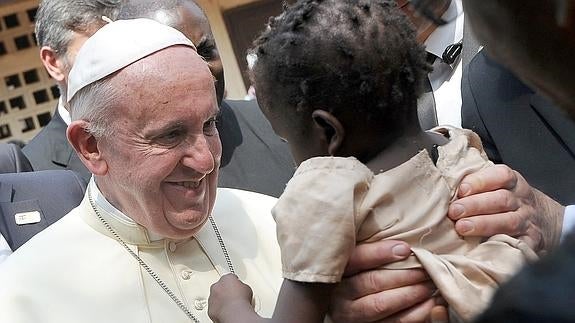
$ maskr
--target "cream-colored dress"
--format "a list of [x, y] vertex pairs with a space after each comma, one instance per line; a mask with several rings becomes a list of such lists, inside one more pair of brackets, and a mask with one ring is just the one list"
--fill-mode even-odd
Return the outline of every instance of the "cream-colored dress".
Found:
[[318, 157], [308, 160], [300, 165], [272, 212], [277, 223], [278, 239], [281, 251], [284, 277], [295, 281], [332, 283], [340, 281], [351, 252], [355, 245], [387, 239], [403, 240], [411, 245], [413, 257], [386, 267], [392, 269], [425, 268], [457, 317], [467, 321], [483, 310], [488, 303], [495, 288], [512, 275], [523, 265], [526, 258], [535, 260], [536, 254], [520, 241], [505, 235], [496, 235], [483, 242], [476, 238], [463, 238], [455, 233], [453, 221], [446, 217], [449, 202], [455, 198], [458, 185], [464, 176], [491, 165], [483, 152], [479, 138], [471, 131], [452, 128], [435, 129], [449, 136], [449, 142], [438, 148], [439, 157], [435, 166], [425, 150], [399, 166], [388, 171], [374, 175], [365, 165], [353, 158]]
[[[109, 233], [95, 216], [86, 195], [80, 206], [22, 246], [0, 266], [0, 322], [18, 323], [139, 322], [191, 322], [181, 310]], [[213, 215], [239, 278], [251, 286], [254, 291], [256, 309], [260, 315], [271, 317], [281, 282], [280, 254], [275, 235], [275, 224], [269, 212], [277, 199], [259, 194], [231, 189], [218, 189]], [[118, 210], [109, 205], [105, 207], [99, 202], [97, 206], [102, 215], [116, 230], [129, 247], [143, 259], [202, 322], [210, 322], [207, 313], [207, 302], [210, 287], [228, 268], [214, 231], [208, 222], [194, 238], [184, 241], [154, 240], [147, 230], [124, 217], [118, 215]]]

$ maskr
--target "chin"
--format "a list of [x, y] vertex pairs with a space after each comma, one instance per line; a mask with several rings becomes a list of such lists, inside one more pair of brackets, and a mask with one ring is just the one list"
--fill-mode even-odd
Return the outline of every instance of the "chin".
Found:
[[195, 234], [205, 225], [208, 220], [209, 213], [203, 213], [199, 214], [195, 212], [191, 215], [181, 215], [168, 222], [171, 227], [169, 234], [166, 234], [166, 237], [171, 238], [175, 238], [179, 239], [188, 238], [192, 237]]

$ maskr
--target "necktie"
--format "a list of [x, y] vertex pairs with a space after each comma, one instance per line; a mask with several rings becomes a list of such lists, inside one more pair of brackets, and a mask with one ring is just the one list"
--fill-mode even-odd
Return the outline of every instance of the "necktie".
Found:
[[[438, 125], [435, 102], [433, 91], [429, 77], [426, 77], [423, 84], [424, 90], [422, 94], [418, 100], [418, 107], [417, 107], [420, 124], [423, 130], [427, 130], [432, 128]], [[437, 57], [429, 52], [427, 57], [428, 63], [433, 64], [433, 63]]]

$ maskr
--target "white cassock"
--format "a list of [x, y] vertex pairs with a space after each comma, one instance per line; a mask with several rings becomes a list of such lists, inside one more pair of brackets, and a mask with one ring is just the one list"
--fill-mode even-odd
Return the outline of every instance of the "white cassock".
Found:
[[[63, 218], [36, 236], [20, 248], [0, 266], [0, 322], [13, 323], [64, 322], [190, 322], [187, 316], [102, 224], [91, 207], [87, 192], [82, 203]], [[184, 241], [156, 240], [148, 234], [147, 230], [123, 215], [106, 201], [96, 188], [91, 190], [100, 213], [128, 245], [167, 285], [201, 322], [209, 322], [207, 307], [210, 286], [229, 270], [217, 237], [209, 221], [194, 238]], [[282, 280], [279, 248], [277, 244], [274, 222], [270, 212], [277, 199], [260, 194], [231, 189], [218, 189], [216, 203], [212, 214], [218, 227], [238, 277], [253, 288], [256, 312], [264, 316], [271, 317]]]

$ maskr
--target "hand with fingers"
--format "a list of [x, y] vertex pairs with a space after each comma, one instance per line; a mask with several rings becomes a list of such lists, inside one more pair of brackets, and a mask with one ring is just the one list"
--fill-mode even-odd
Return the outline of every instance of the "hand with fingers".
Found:
[[330, 317], [333, 322], [421, 322], [428, 320], [430, 311], [436, 304], [435, 294], [437, 290], [425, 272], [417, 269], [409, 270], [392, 270], [378, 269], [380, 266], [407, 258], [411, 253], [408, 245], [403, 242], [387, 240], [357, 246], [346, 268], [346, 275], [334, 293], [330, 309]]
[[208, 301], [208, 315], [212, 321], [221, 323], [230, 322], [234, 322], [240, 313], [249, 313], [244, 316], [256, 316], [252, 306], [253, 293], [250, 287], [240, 281], [236, 275], [232, 274], [228, 274], [221, 277], [219, 281], [212, 285], [210, 289], [210, 295]]
[[[458, 198], [450, 204], [448, 215], [451, 219], [456, 221], [456, 231], [463, 236], [473, 236], [488, 237], [501, 233], [521, 239], [537, 252], [544, 253], [556, 247], [559, 241], [563, 219], [564, 207], [544, 194], [529, 185], [522, 175], [505, 165], [495, 165], [464, 177], [459, 187]], [[439, 305], [433, 308], [430, 315], [430, 321], [434, 323], [448, 322], [448, 316], [446, 307]]]
[[538, 252], [547, 251], [557, 246], [562, 226], [564, 207], [529, 185], [522, 175], [505, 165], [495, 165], [464, 177], [459, 187], [458, 199], [452, 202], [449, 208], [448, 215], [451, 219], [456, 221], [456, 231], [463, 236], [475, 236], [488, 237], [500, 233], [507, 234], [525, 241], [528, 245]]
[[[383, 270], [378, 267], [407, 258], [411, 253], [408, 245], [399, 241], [378, 241], [380, 242], [357, 246], [346, 269], [346, 276], [334, 294], [330, 309], [330, 318], [335, 322], [449, 322], [445, 303], [440, 297], [436, 297], [436, 288], [423, 270]], [[456, 221], [456, 230], [463, 236], [475, 236], [488, 237], [500, 233], [520, 238], [537, 251], [546, 251], [556, 246], [559, 238], [564, 208], [556, 202], [530, 186], [522, 176], [505, 165], [495, 165], [465, 177], [460, 185], [457, 199], [450, 205], [448, 216]]]

